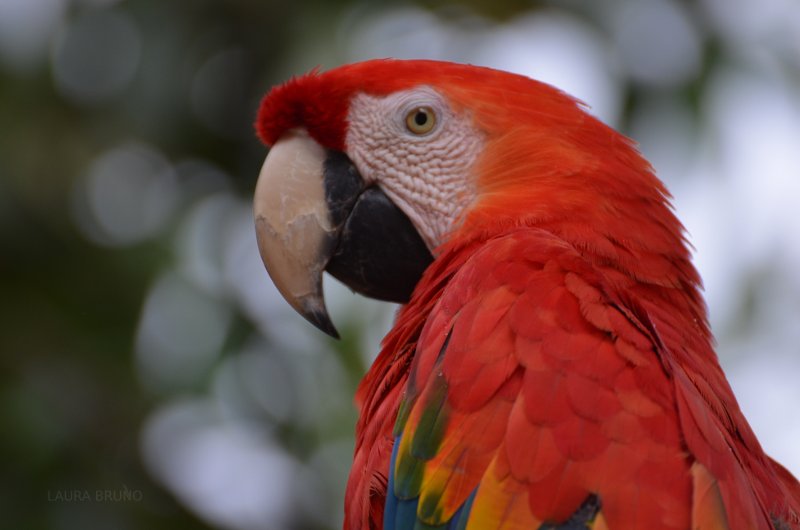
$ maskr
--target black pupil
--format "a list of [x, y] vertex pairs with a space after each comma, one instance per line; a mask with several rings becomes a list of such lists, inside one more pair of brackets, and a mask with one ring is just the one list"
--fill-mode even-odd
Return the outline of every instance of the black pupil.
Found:
[[428, 120], [428, 115], [426, 111], [420, 109], [416, 113], [414, 119], [415, 124], [418, 126], [422, 126], [426, 124]]

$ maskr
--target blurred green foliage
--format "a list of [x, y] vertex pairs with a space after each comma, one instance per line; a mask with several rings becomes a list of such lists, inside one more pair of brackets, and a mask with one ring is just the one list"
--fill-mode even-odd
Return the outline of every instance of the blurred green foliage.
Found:
[[[96, 101], [76, 102], [58, 92], [47, 53], [22, 70], [9, 65], [0, 69], [0, 293], [0, 421], [4, 435], [0, 439], [0, 511], [4, 528], [203, 528], [207, 526], [153, 482], [140, 464], [138, 431], [145, 416], [159, 398], [142, 391], [132, 361], [133, 339], [146, 290], [158, 272], [174, 259], [172, 244], [175, 226], [168, 227], [157, 237], [132, 246], [108, 249], [87, 241], [72, 222], [71, 208], [75, 185], [95, 156], [123, 141], [141, 139], [156, 145], [169, 156], [207, 159], [237, 178], [230, 180], [244, 197], [251, 189], [264, 152], [252, 133], [251, 121], [258, 101], [295, 37], [309, 3], [302, 10], [285, 2], [136, 0], [104, 8], [70, 2], [59, 25], [66, 25], [103, 8], [129, 15], [141, 32], [141, 57], [134, 79], [121, 91]], [[242, 50], [244, 66], [232, 85], [221, 84], [213, 95], [215, 130], [204, 125], [192, 111], [190, 91], [193, 76], [210, 54], [227, 47]], [[59, 502], [52, 499], [74, 491], [121, 490], [127, 488], [144, 492], [142, 502]], [[45, 37], [49, 48], [56, 47], [56, 31]]]

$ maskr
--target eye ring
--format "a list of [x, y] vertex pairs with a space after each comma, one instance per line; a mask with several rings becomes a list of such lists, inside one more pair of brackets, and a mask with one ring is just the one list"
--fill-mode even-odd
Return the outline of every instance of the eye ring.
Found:
[[436, 125], [436, 114], [432, 107], [428, 106], [417, 106], [410, 110], [406, 115], [405, 123], [408, 130], [415, 135], [424, 135], [430, 133]]

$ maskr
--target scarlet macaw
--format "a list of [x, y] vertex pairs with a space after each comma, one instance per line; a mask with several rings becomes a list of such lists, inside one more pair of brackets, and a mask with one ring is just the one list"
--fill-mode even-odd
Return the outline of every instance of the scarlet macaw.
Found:
[[287, 301], [318, 328], [335, 336], [320, 290], [323, 269], [365, 295], [403, 303], [378, 356], [356, 392], [360, 412], [353, 465], [346, 492], [345, 528], [400, 530], [444, 528], [450, 530], [629, 529], [800, 529], [800, 485], [791, 474], [765, 454], [741, 412], [715, 355], [699, 284], [681, 226], [671, 210], [666, 190], [631, 141], [588, 114], [579, 102], [552, 87], [525, 77], [480, 67], [432, 61], [376, 60], [310, 73], [272, 89], [262, 101], [256, 124], [259, 136], [270, 149], [256, 188], [255, 217], [260, 252], [270, 275]]

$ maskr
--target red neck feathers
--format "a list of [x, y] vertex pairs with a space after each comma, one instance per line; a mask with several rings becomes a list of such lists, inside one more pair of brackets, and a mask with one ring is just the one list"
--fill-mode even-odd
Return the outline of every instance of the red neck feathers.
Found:
[[469, 109], [477, 126], [486, 132], [487, 144], [475, 170], [478, 198], [454, 230], [446, 246], [489, 238], [516, 227], [533, 226], [548, 230], [571, 244], [599, 269], [614, 289], [656, 301], [683, 319], [706, 351], [713, 356], [705, 306], [700, 293], [700, 277], [691, 263], [683, 227], [673, 213], [668, 192], [630, 140], [593, 117], [576, 101], [553, 87], [519, 76], [497, 73], [491, 82], [478, 86], [455, 84], [444, 87], [454, 106]]

